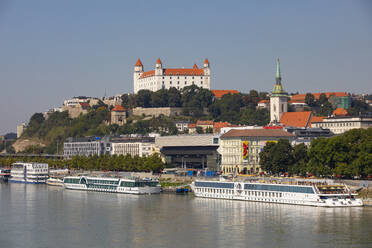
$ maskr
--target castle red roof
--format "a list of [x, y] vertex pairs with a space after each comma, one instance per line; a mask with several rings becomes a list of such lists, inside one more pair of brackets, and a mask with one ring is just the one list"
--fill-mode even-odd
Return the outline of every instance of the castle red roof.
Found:
[[193, 66], [193, 69], [198, 69], [198, 67], [195, 63]]
[[140, 59], [138, 58], [137, 62], [136, 62], [135, 66], [143, 66], [143, 65]]
[[116, 105], [112, 110], [112, 111], [119, 112], [124, 112], [125, 110], [125, 108], [120, 105]]
[[[187, 68], [188, 69], [180, 68], [170, 68], [168, 69], [163, 69], [163, 75], [170, 76], [202, 76], [204, 75], [204, 71], [203, 69]], [[140, 79], [153, 76], [155, 75], [155, 71], [153, 70], [145, 72], [140, 76]]]
[[156, 64], [162, 64], [161, 60], [160, 59], [159, 57], [156, 62]]
[[207, 58], [206, 58], [204, 62], [204, 64], [209, 64], [209, 62]]
[[222, 96], [229, 93], [232, 94], [236, 94], [240, 93], [236, 90], [212, 90], [212, 92], [215, 96], [217, 98], [222, 98]]
[[312, 113], [311, 111], [306, 111], [302, 112], [284, 112], [279, 122], [285, 126], [298, 127], [307, 127], [309, 124], [311, 119]]

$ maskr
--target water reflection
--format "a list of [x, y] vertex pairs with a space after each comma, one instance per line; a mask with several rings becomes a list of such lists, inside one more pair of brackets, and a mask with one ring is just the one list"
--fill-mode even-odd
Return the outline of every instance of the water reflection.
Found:
[[355, 208], [335, 209], [263, 203], [196, 198], [191, 195], [187, 196], [170, 194], [143, 196], [77, 191], [43, 185], [0, 184], [0, 241], [3, 247], [50, 247], [54, 246], [73, 247], [221, 247], [315, 247], [351, 247], [368, 247], [372, 239], [372, 228], [369, 221], [372, 217], [372, 208]]

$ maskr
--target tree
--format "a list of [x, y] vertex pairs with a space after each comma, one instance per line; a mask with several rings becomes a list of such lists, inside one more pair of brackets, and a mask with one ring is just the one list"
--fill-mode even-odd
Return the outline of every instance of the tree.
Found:
[[150, 90], [141, 90], [137, 92], [136, 103], [137, 106], [146, 108], [151, 107], [151, 103], [152, 93]]
[[331, 115], [333, 111], [333, 107], [331, 103], [327, 101], [325, 102], [324, 103], [320, 105], [320, 109], [318, 113], [319, 115], [323, 116], [327, 116]]
[[181, 93], [175, 87], [171, 87], [168, 91], [168, 103], [169, 107], [180, 107], [182, 106], [181, 99]]
[[256, 109], [246, 108], [242, 110], [241, 111], [241, 115], [239, 123], [245, 125], [256, 125], [263, 126], [268, 124], [270, 120], [269, 117], [269, 111], [266, 109]]
[[309, 106], [311, 107], [314, 106], [315, 100], [315, 98], [313, 94], [309, 93], [307, 93], [305, 97], [305, 103]]
[[293, 163], [292, 148], [288, 140], [281, 139], [277, 143], [271, 142], [268, 143], [260, 154], [260, 164], [264, 170], [271, 174], [277, 174], [287, 172], [289, 171], [290, 167]]
[[307, 174], [308, 170], [307, 165], [309, 159], [308, 154], [308, 150], [306, 146], [302, 143], [303, 144], [295, 145], [293, 148], [292, 155], [293, 159], [293, 163], [290, 167], [290, 171], [292, 174], [303, 175], [303, 176]]
[[318, 105], [321, 105], [329, 101], [328, 100], [328, 99], [324, 93], [320, 94], [318, 102], [321, 103]]

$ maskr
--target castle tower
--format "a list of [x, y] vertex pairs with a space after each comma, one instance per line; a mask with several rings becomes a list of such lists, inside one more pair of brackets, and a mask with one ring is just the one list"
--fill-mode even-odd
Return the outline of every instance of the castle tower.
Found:
[[111, 124], [116, 124], [120, 126], [125, 124], [126, 122], [126, 112], [125, 108], [124, 108], [120, 105], [116, 105], [111, 111]]
[[159, 57], [156, 62], [155, 69], [155, 76], [161, 76], [163, 74], [163, 70], [162, 63]]
[[138, 57], [138, 59], [134, 67], [134, 74], [133, 78], [134, 86], [134, 93], [137, 93], [139, 88], [139, 83], [138, 81], [140, 77], [143, 73], [144, 72], [143, 67], [143, 65], [140, 59]]
[[208, 60], [209, 59], [205, 59], [204, 64], [204, 75], [209, 76], [210, 76], [210, 64]]
[[271, 124], [274, 124], [279, 122], [283, 114], [283, 113], [288, 111], [287, 100], [288, 102], [287, 94], [284, 90], [284, 89], [281, 83], [280, 61], [277, 58], [276, 75], [276, 82], [273, 88], [270, 98], [270, 118]]

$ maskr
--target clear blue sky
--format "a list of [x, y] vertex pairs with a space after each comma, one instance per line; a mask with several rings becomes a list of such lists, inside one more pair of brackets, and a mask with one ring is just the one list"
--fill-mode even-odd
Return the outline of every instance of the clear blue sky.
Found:
[[195, 63], [200, 65], [206, 56], [211, 64], [211, 88], [216, 89], [237, 89], [245, 93], [252, 89], [269, 92], [274, 84], [275, 68], [275, 58], [280, 57], [284, 88], [289, 92], [345, 91], [359, 93], [372, 93], [372, 1], [345, 0], [293, 1], [158, 1], [43, 0], [0, 0], [0, 134], [16, 130], [16, 125], [29, 119], [33, 113], [60, 106], [64, 99], [79, 95], [94, 96], [112, 95], [133, 91], [132, 73], [137, 57], [141, 58], [146, 70], [153, 69], [157, 57], [161, 58], [165, 67], [190, 67]]

